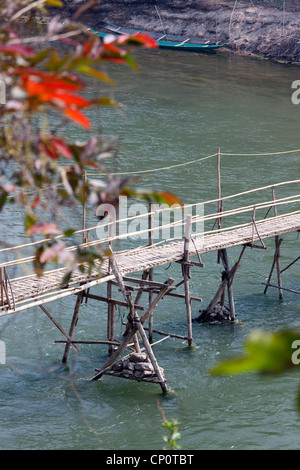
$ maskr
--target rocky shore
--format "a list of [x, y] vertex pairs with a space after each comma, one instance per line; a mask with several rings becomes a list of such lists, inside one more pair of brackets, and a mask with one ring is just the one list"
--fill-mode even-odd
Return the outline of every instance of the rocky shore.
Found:
[[[289, 63], [300, 63], [300, 2], [296, 0], [236, 0], [175, 0], [171, 1], [139, 0], [116, 0], [110, 1], [101, 0], [90, 10], [82, 14], [80, 20], [92, 28], [98, 28], [108, 20], [116, 24], [149, 31], [162, 32], [184, 36], [200, 38], [204, 42], [209, 41], [227, 44], [226, 49], [232, 52], [266, 58]], [[79, 6], [88, 3], [84, 0], [66, 0], [64, 15], [69, 16]]]

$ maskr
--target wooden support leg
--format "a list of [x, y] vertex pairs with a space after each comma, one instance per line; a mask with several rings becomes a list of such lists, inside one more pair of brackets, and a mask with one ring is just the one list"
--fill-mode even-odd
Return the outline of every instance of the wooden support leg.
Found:
[[191, 297], [189, 288], [190, 270], [190, 266], [188, 265], [189, 261], [189, 244], [191, 236], [191, 215], [187, 215], [186, 224], [184, 238], [184, 253], [183, 262], [184, 260], [183, 267], [184, 282], [185, 294], [185, 299], [187, 315], [188, 341], [188, 346], [191, 347], [193, 342], [192, 331], [192, 327], [191, 304]]
[[52, 316], [46, 309], [43, 305], [40, 305], [40, 307], [48, 317], [55, 325], [67, 339], [78, 352], [80, 349], [77, 345], [72, 343], [72, 339], [71, 336], [69, 336], [61, 326]]
[[[122, 275], [117, 265], [117, 264], [112, 255], [111, 259], [110, 260], [111, 268], [114, 274], [119, 285], [121, 291], [129, 307], [129, 314], [128, 319], [130, 323], [135, 317], [136, 313], [132, 297], [130, 292], [127, 291], [125, 287]], [[135, 333], [133, 336], [133, 341], [136, 351], [136, 352], [140, 352], [140, 348], [137, 336]]]
[[[149, 232], [149, 246], [153, 245], [153, 234], [152, 230], [153, 226], [153, 218], [152, 207], [150, 203], [149, 212], [148, 222]], [[149, 318], [148, 325], [149, 323], [149, 332], [148, 332], [150, 344], [151, 343], [153, 342], [153, 313], [152, 313]], [[153, 282], [153, 268], [150, 268], [148, 272], [149, 272], [149, 280]], [[153, 298], [153, 294], [150, 290], [149, 295], [149, 306], [151, 305]]]
[[159, 382], [163, 392], [166, 393], [168, 390], [166, 382], [162, 374], [158, 364], [155, 356], [153, 352], [150, 344], [148, 340], [147, 336], [141, 323], [139, 319], [138, 318], [136, 324], [139, 332], [141, 336], [142, 341], [145, 347], [147, 353], [150, 359]]
[[[282, 287], [281, 275], [280, 266], [280, 245], [282, 243], [278, 241], [281, 240], [282, 242], [282, 239], [279, 239], [279, 236], [275, 236], [275, 241], [277, 252], [276, 266], [277, 272], [277, 278], [279, 289], [279, 298], [280, 300], [283, 298]], [[278, 250], [277, 248], [278, 246]]]
[[[69, 332], [69, 337], [72, 339], [76, 324], [77, 324], [80, 306], [82, 301], [83, 296], [83, 292], [79, 292], [81, 293], [77, 294], [77, 298], [75, 306], [72, 320]], [[67, 362], [69, 351], [71, 344], [69, 340], [68, 339], [67, 345], [66, 343], [64, 354], [62, 360], [63, 363]]]
[[114, 340], [114, 334], [115, 314], [115, 304], [111, 303], [109, 303], [108, 306], [108, 321], [107, 336], [109, 343], [110, 341], [109, 346], [108, 351], [109, 349], [109, 354], [111, 354], [114, 348], [113, 344], [112, 344]]
[[[151, 344], [153, 341], [153, 313], [152, 313], [149, 318], [149, 331], [148, 336], [149, 334], [149, 340]], [[153, 269], [149, 269], [149, 280], [152, 281], [153, 281]], [[149, 306], [151, 305], [153, 298], [153, 294], [150, 290], [149, 295]]]
[[[242, 257], [246, 248], [246, 245], [244, 245], [238, 260], [229, 272], [226, 270], [222, 275], [222, 280], [215, 295], [211, 301], [206, 309], [200, 311], [201, 313], [198, 317], [193, 320], [200, 322], [207, 321], [211, 320], [210, 314], [216, 305], [217, 305], [219, 298], [221, 307], [225, 307], [225, 293], [226, 287], [229, 294], [231, 291], [231, 302], [230, 306], [234, 308], [230, 311], [230, 319], [233, 320], [237, 317], [233, 317], [231, 312], [235, 312], [232, 292], [232, 287], [233, 281], [238, 269], [240, 266]], [[225, 261], [223, 251], [222, 249], [221, 255], [224, 264], [225, 264], [228, 270], [229, 266], [228, 259], [225, 252]], [[228, 300], [230, 301], [230, 296]]]
[[4, 297], [3, 280], [3, 273], [2, 275], [3, 268], [0, 268], [0, 304], [1, 306], [4, 305]]
[[234, 301], [232, 287], [232, 283], [229, 282], [229, 275], [230, 271], [228, 258], [227, 251], [228, 250], [224, 249], [222, 251], [222, 257], [226, 275], [227, 277], [227, 290], [229, 306], [230, 314], [230, 319], [233, 321], [236, 317]]
[[[115, 306], [116, 305], [111, 302], [110, 301], [112, 297], [112, 286], [111, 282], [107, 282], [107, 293], [108, 305], [107, 326], [107, 338], [109, 342], [113, 342], [114, 338], [114, 332], [115, 312]], [[109, 347], [108, 348], [109, 354], [111, 354], [113, 350], [113, 344], [109, 343]]]
[[[275, 239], [275, 251], [272, 265], [266, 286], [264, 290], [264, 294], [266, 294], [270, 283], [275, 266], [276, 264], [277, 266], [277, 270], [278, 282], [280, 282], [280, 284], [278, 284], [280, 288], [279, 294], [279, 298], [282, 298], [281, 281], [280, 265], [278, 260], [280, 255], [280, 246], [283, 240], [280, 238], [277, 239], [277, 236]], [[278, 276], [278, 272], [279, 270], [279, 274]]]

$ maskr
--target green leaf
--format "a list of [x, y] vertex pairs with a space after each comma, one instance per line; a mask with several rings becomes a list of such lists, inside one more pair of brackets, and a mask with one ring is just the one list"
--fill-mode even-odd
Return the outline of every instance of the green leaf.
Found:
[[62, 7], [64, 3], [59, 0], [46, 0], [46, 1], [45, 5], [50, 6]]
[[72, 276], [72, 271], [70, 271], [65, 274], [61, 283], [61, 287], [67, 287], [68, 284]]
[[97, 102], [102, 106], [111, 106], [120, 107], [118, 108], [124, 107], [124, 106], [117, 102], [115, 100], [108, 97], [99, 97], [101, 98], [94, 100], [90, 100], [93, 102], [91, 103]]
[[108, 75], [93, 68], [87, 65], [81, 65], [77, 67], [77, 71], [83, 73], [87, 74], [102, 81], [107, 83], [111, 85], [115, 85], [115, 83]]
[[51, 60], [49, 61], [47, 65], [48, 69], [49, 69], [57, 73], [61, 72], [65, 67], [65, 66], [70, 60], [71, 56], [66, 55], [65, 57], [61, 58], [57, 55], [53, 55]]
[[25, 230], [26, 232], [32, 227], [36, 224], [37, 219], [33, 214], [29, 213], [27, 213], [25, 217]]
[[211, 372], [214, 376], [222, 374], [227, 375], [238, 374], [253, 371], [264, 373], [280, 373], [288, 369], [298, 367], [300, 360], [300, 335], [300, 331], [296, 329], [288, 329], [277, 332], [268, 332], [257, 330], [253, 331], [249, 336], [245, 344], [245, 355], [237, 358], [225, 361], [214, 367]]
[[135, 61], [132, 56], [128, 53], [126, 53], [123, 57], [123, 58], [130, 67], [136, 71], [138, 71], [138, 67]]
[[66, 237], [72, 236], [75, 231], [75, 229], [70, 228], [68, 229], [67, 229], [63, 232]]
[[38, 53], [32, 58], [31, 57], [30, 62], [29, 60], [31, 66], [34, 66], [40, 62], [47, 57], [47, 56], [50, 52], [50, 50], [48, 49], [44, 49], [46, 50], [43, 50]]
[[40, 258], [45, 249], [44, 246], [40, 246], [40, 247], [36, 249], [35, 256], [33, 263], [34, 271], [37, 276], [42, 276], [44, 271], [44, 263], [41, 263]]
[[0, 211], [1, 211], [7, 200], [7, 198], [8, 194], [4, 191], [0, 193]]

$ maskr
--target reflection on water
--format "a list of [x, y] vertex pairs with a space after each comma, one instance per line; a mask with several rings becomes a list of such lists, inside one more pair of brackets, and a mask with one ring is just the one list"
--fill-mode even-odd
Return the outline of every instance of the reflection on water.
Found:
[[[277, 300], [277, 292], [269, 291], [267, 297], [262, 294], [262, 284], [268, 275], [273, 256], [274, 241], [270, 240], [267, 251], [248, 249], [234, 284], [236, 308], [240, 323], [228, 326], [193, 325], [195, 348], [190, 351], [178, 340], [170, 339], [156, 346], [155, 352], [174, 393], [163, 398], [156, 386], [104, 377], [103, 381], [86, 385], [85, 381], [107, 358], [106, 346], [82, 345], [78, 356], [72, 355], [68, 368], [56, 368], [62, 355], [63, 345], [54, 343], [61, 335], [41, 311], [33, 310], [5, 320], [1, 323], [2, 339], [6, 342], [7, 366], [0, 365], [1, 410], [0, 419], [0, 446], [5, 449], [159, 449], [163, 448], [161, 417], [156, 402], [158, 397], [168, 419], [177, 418], [180, 423], [182, 449], [299, 449], [298, 418], [294, 401], [298, 384], [297, 376], [290, 374], [280, 377], [259, 378], [253, 375], [211, 378], [208, 370], [219, 360], [240, 352], [246, 336], [253, 328], [275, 329], [298, 324], [299, 306], [295, 295], [286, 293], [282, 302]], [[110, 90], [91, 80], [88, 93], [110, 93], [126, 107], [118, 110], [103, 107], [100, 115], [104, 133], [119, 138], [120, 148], [117, 164], [120, 171], [133, 171], [165, 167], [214, 154], [219, 146], [224, 153], [246, 154], [287, 151], [300, 148], [299, 136], [300, 108], [291, 103], [291, 84], [300, 75], [297, 68], [220, 54], [204, 55], [164, 52], [160, 51], [138, 52], [139, 73], [120, 67], [109, 67], [109, 71], [120, 85]], [[299, 178], [299, 153], [270, 156], [221, 156], [222, 195], [226, 195], [285, 180]], [[187, 203], [213, 198], [217, 195], [216, 159], [212, 158], [196, 164], [152, 173], [144, 180], [147, 186], [174, 191]], [[220, 279], [221, 270], [214, 253], [204, 256], [205, 269], [193, 269], [191, 283], [192, 295], [201, 296], [205, 306], [214, 294]], [[90, 299], [89, 304], [83, 304], [76, 332], [77, 339], [106, 338], [106, 309]], [[171, 301], [169, 297], [159, 304], [154, 325], [161, 330], [186, 334], [186, 317], [184, 303]], [[67, 329], [75, 300], [68, 298], [48, 305], [49, 312]], [[284, 237], [282, 248], [282, 262], [285, 266], [296, 257], [297, 241], [295, 233]], [[7, 214], [7, 237], [19, 239], [22, 229], [20, 213]], [[284, 274], [283, 283], [296, 290], [299, 280], [299, 266], [295, 265]], [[158, 280], [181, 277], [178, 265], [157, 270], [155, 274]], [[117, 311], [116, 332], [121, 333], [126, 311], [121, 308]], [[86, 138], [82, 130], [72, 127], [66, 131], [69, 138]], [[98, 112], [91, 109], [90, 116], [96, 128], [99, 123]], [[231, 265], [237, 258], [240, 250], [232, 249], [229, 253]], [[199, 304], [193, 303], [193, 317], [198, 316]], [[95, 224], [94, 214], [89, 214], [89, 223]], [[245, 196], [240, 202], [246, 204], [250, 196]], [[96, 288], [95, 293], [104, 293], [103, 288]]]

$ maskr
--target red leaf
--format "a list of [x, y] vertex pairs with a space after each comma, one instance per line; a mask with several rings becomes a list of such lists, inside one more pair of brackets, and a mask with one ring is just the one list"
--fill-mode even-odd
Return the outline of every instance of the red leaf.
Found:
[[139, 41], [145, 46], [149, 48], [158, 48], [158, 45], [156, 41], [153, 37], [153, 36], [147, 33], [136, 33], [133, 38]]
[[34, 55], [34, 50], [30, 47], [25, 46], [20, 44], [16, 45], [12, 45], [6, 44], [8, 45], [0, 45], [0, 52], [11, 54], [21, 55], [27, 57], [33, 57]]
[[103, 46], [105, 50], [106, 51], [122, 55], [122, 50], [115, 45], [114, 43], [110, 42], [105, 42], [104, 41]]
[[78, 110], [74, 108], [67, 108], [63, 110], [63, 111], [66, 116], [78, 124], [86, 128], [91, 128], [91, 124], [88, 118], [82, 113]]
[[153, 36], [147, 33], [137, 33], [133, 35], [126, 34], [122, 35], [117, 38], [117, 44], [124, 45], [132, 43], [132, 44], [143, 45], [150, 48], [157, 48], [158, 46], [157, 42], [156, 41], [153, 37]]
[[72, 105], [80, 107], [86, 107], [90, 105], [90, 102], [84, 98], [80, 96], [69, 93], [66, 93], [58, 91], [57, 92], [51, 93], [49, 96], [49, 100], [53, 100], [57, 99], [61, 101], [66, 105]]
[[42, 223], [40, 224], [34, 225], [27, 229], [26, 234], [29, 235], [41, 234], [46, 235], [56, 235], [61, 234], [60, 230], [58, 229], [56, 224], [54, 223]]
[[64, 243], [56, 243], [50, 247], [46, 248], [41, 254], [39, 261], [43, 264], [45, 263], [51, 259], [57, 258], [58, 255], [66, 249], [66, 248]]
[[31, 205], [31, 209], [35, 209], [35, 208], [40, 201], [40, 197], [38, 196], [36, 196], [33, 201]]
[[48, 79], [43, 81], [37, 81], [34, 79], [27, 77], [22, 77], [24, 83], [27, 91], [30, 95], [43, 94], [43, 93], [48, 94], [61, 91], [62, 92], [66, 90], [77, 91], [79, 88], [79, 86], [69, 83], [68, 83], [63, 80], [54, 80], [48, 81]]
[[57, 89], [58, 88], [70, 90], [78, 90], [82, 89], [85, 85], [83, 81], [73, 74], [61, 75], [60, 76], [54, 73], [39, 70], [33, 67], [20, 67], [9, 70], [9, 75], [20, 75], [25, 83], [28, 79], [32, 79], [33, 77], [37, 77], [41, 79], [41, 83], [45, 82], [51, 88]]
[[92, 46], [91, 42], [87, 41], [86, 40], [83, 46], [83, 55], [86, 56], [89, 54], [92, 48]]
[[89, 166], [93, 168], [97, 169], [100, 167], [95, 163], [90, 161], [86, 161], [88, 162], [85, 162], [85, 165]]
[[174, 204], [178, 204], [181, 206], [183, 205], [181, 200], [174, 194], [169, 192], [163, 191], [158, 191], [158, 195], [170, 206], [171, 206]]
[[49, 141], [44, 141], [40, 140], [38, 144], [40, 151], [40, 152], [44, 152], [49, 158], [54, 159], [58, 159], [59, 157], [59, 155], [56, 149], [51, 144]]
[[39, 96], [42, 102], [43, 101], [48, 101], [50, 95], [48, 91], [47, 92], [47, 88], [44, 84], [34, 81], [36, 80], [32, 80], [28, 79], [29, 80], [26, 80], [25, 86], [27, 93], [31, 96]]
[[71, 158], [72, 154], [71, 150], [70, 149], [67, 144], [66, 144], [62, 138], [52, 138], [51, 141], [51, 143], [55, 148], [60, 153], [67, 158]]
[[102, 59], [105, 60], [119, 64], [126, 64], [126, 60], [124, 58], [107, 54], [103, 54]]

